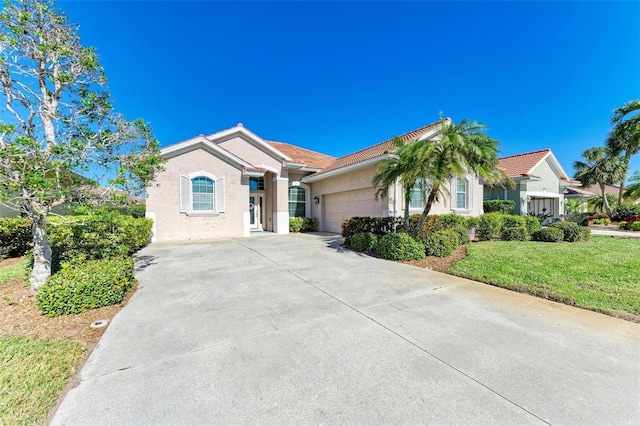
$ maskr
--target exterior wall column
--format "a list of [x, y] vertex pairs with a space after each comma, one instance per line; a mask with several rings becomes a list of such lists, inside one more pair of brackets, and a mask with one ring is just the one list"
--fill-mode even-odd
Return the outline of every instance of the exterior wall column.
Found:
[[277, 234], [289, 234], [289, 218], [288, 195], [289, 181], [288, 177], [274, 177], [274, 195], [275, 207], [273, 213], [274, 232]]

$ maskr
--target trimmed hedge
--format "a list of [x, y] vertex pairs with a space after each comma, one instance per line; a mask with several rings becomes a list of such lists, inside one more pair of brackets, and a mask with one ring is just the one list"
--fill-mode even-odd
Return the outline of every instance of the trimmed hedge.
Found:
[[7, 257], [17, 257], [24, 256], [31, 247], [33, 242], [32, 231], [32, 220], [24, 218], [17, 217], [15, 218], [0, 218], [0, 259]]
[[425, 249], [422, 243], [412, 238], [409, 234], [403, 233], [391, 233], [385, 235], [380, 238], [376, 247], [376, 251], [379, 256], [386, 259], [395, 260], [408, 260], [421, 259], [425, 257]]
[[351, 238], [350, 246], [353, 250], [361, 252], [370, 252], [374, 251], [378, 242], [378, 237], [376, 234], [369, 232], [361, 233], [354, 234]]
[[557, 222], [551, 225], [550, 227], [559, 229], [563, 231], [563, 240], [569, 242], [575, 242], [579, 241], [583, 239], [583, 228], [577, 224], [572, 222], [568, 222]]
[[116, 304], [122, 302], [127, 292], [134, 285], [134, 263], [132, 258], [120, 259], [92, 260], [70, 265], [65, 263], [61, 270], [52, 276], [46, 284], [42, 286], [36, 296], [40, 310], [49, 317], [80, 313], [93, 309]]
[[295, 233], [300, 232], [317, 232], [319, 224], [318, 219], [311, 217], [289, 217], [289, 232]]
[[536, 241], [547, 242], [559, 242], [563, 240], [564, 233], [561, 229], [552, 227], [547, 227], [534, 232], [532, 235], [532, 240]]
[[538, 217], [526, 215], [528, 216], [524, 216], [525, 220], [526, 227], [528, 235], [532, 235], [537, 230], [541, 229], [541, 222], [536, 218]]
[[428, 235], [423, 241], [426, 256], [446, 257], [450, 256], [452, 252], [458, 245], [458, 236], [453, 230], [442, 230]]
[[342, 236], [345, 237], [345, 241], [348, 245], [350, 243], [350, 239], [355, 233], [370, 232], [379, 236], [403, 230], [404, 220], [402, 217], [352, 217], [344, 221], [341, 226], [342, 228]]
[[522, 216], [504, 215], [502, 219], [502, 224], [500, 232], [500, 236], [501, 240], [506, 241], [525, 241], [529, 235], [527, 230], [526, 223], [526, 219]]
[[47, 232], [48, 239], [52, 250], [52, 273], [58, 272], [63, 262], [116, 258], [129, 256], [147, 244], [150, 238], [152, 223], [151, 219], [120, 215], [116, 211], [103, 214], [87, 216], [48, 217]]
[[483, 203], [483, 209], [485, 213], [490, 213], [495, 212], [505, 214], [512, 214], [514, 210], [516, 205], [515, 201], [511, 200], [485, 200]]
[[490, 240], [497, 237], [499, 235], [502, 224], [503, 215], [499, 213], [489, 213], [481, 215], [480, 217], [476, 231], [476, 236], [479, 240], [483, 241]]

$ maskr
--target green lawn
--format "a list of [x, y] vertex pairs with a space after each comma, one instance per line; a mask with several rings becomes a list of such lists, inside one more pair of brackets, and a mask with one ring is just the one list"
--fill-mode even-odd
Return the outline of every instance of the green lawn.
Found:
[[75, 366], [79, 364], [84, 355], [84, 346], [79, 342], [64, 340], [39, 340], [14, 338], [15, 339], [0, 339], [0, 425], [44, 425], [48, 411], [52, 408], [71, 375], [75, 372]]
[[25, 267], [27, 262], [25, 261], [13, 265], [0, 268], [0, 284], [9, 280], [16, 278], [25, 276]]
[[608, 237], [594, 237], [590, 242], [560, 243], [492, 241], [471, 244], [468, 248], [468, 257], [452, 266], [448, 273], [467, 278], [601, 312], [621, 311], [640, 315], [640, 239], [619, 239]]

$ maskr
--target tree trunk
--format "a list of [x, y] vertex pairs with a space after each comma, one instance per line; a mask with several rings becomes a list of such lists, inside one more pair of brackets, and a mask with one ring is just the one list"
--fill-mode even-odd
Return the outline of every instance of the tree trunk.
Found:
[[31, 215], [33, 223], [32, 226], [32, 231], [34, 246], [33, 252], [34, 258], [34, 263], [30, 278], [30, 287], [33, 292], [37, 292], [46, 282], [51, 275], [51, 266], [52, 252], [47, 239], [46, 232], [46, 213], [36, 213]]
[[602, 192], [603, 206], [607, 215], [607, 216], [611, 217], [611, 210], [606, 194], [605, 184], [604, 183], [600, 183], [601, 191]]
[[623, 178], [620, 185], [618, 197], [618, 206], [622, 205], [623, 194], [625, 189], [625, 182], [627, 178], [628, 171], [629, 165], [631, 158], [631, 153], [628, 149], [625, 153], [623, 168]]
[[429, 213], [433, 203], [435, 199], [439, 189], [439, 184], [434, 183], [428, 197], [427, 202], [424, 209], [419, 221], [412, 233], [412, 237], [417, 237]]
[[410, 214], [410, 210], [411, 192], [411, 188], [403, 187], [404, 193], [404, 224], [405, 232], [409, 234], [410, 228], [409, 222]]

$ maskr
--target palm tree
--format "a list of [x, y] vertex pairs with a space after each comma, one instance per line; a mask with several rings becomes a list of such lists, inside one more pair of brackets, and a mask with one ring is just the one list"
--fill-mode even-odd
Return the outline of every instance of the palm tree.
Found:
[[440, 126], [432, 138], [413, 142], [407, 145], [403, 154], [412, 159], [415, 169], [419, 170], [419, 175], [427, 179], [429, 186], [427, 200], [421, 217], [411, 234], [417, 235], [428, 215], [435, 200], [440, 197], [445, 198], [447, 194], [446, 183], [456, 177], [463, 178], [467, 173], [472, 173], [490, 183], [495, 183], [507, 181], [505, 174], [498, 166], [497, 152], [498, 148], [498, 142], [492, 139], [484, 133], [486, 126], [480, 123], [469, 121], [465, 119], [454, 125], [449, 119], [441, 118]]
[[[591, 197], [588, 202], [588, 205], [591, 211], [595, 212], [606, 213], [606, 208], [605, 204], [604, 199], [601, 194], [593, 197]], [[610, 207], [615, 206], [617, 202], [616, 196], [612, 194], [606, 194], [606, 200], [609, 206]]]
[[390, 157], [382, 161], [379, 166], [377, 171], [372, 180], [373, 186], [379, 186], [375, 194], [376, 200], [380, 197], [386, 197], [390, 188], [398, 182], [402, 187], [404, 194], [404, 223], [405, 231], [409, 233], [409, 208], [412, 192], [412, 188], [420, 177], [420, 172], [416, 167], [412, 158], [407, 155], [406, 146], [402, 138], [396, 137], [393, 141], [396, 149]]
[[627, 178], [629, 164], [632, 156], [640, 152], [640, 100], [632, 100], [624, 105], [615, 109], [611, 118], [611, 123], [613, 127], [606, 142], [608, 148], [615, 154], [623, 154], [623, 168], [618, 197], [618, 205], [622, 204], [623, 195], [625, 191], [625, 182]]
[[633, 183], [627, 187], [625, 191], [624, 196], [629, 198], [634, 201], [640, 198], [640, 171], [636, 171], [629, 180]]
[[620, 181], [623, 174], [623, 166], [622, 159], [617, 155], [613, 155], [610, 150], [604, 147], [594, 147], [584, 151], [582, 155], [586, 162], [577, 161], [573, 164], [576, 171], [575, 178], [581, 182], [583, 187], [587, 187], [596, 184], [600, 187], [601, 191], [602, 202], [607, 215], [611, 216], [611, 207], [606, 196], [605, 185], [615, 183]]

